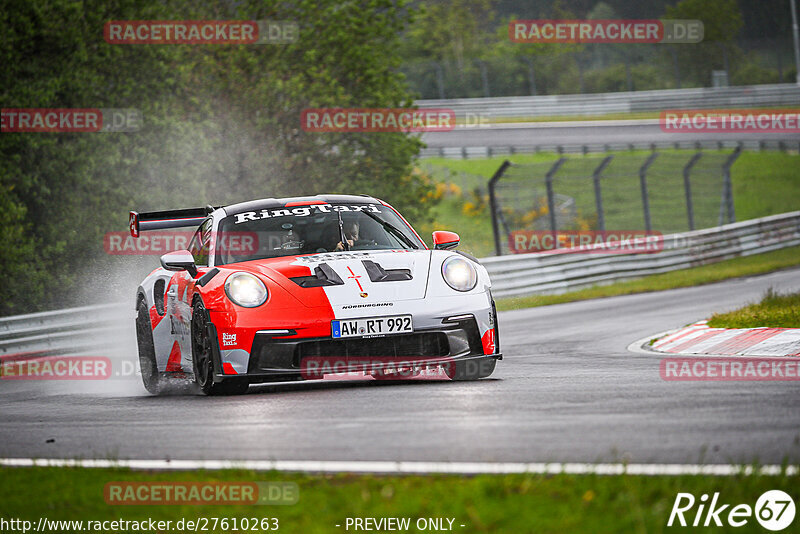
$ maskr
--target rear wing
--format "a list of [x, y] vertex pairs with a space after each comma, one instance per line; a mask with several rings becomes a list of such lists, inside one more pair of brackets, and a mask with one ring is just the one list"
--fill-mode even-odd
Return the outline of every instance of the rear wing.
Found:
[[129, 217], [129, 228], [132, 236], [138, 238], [141, 231], [147, 231], [172, 228], [189, 227], [199, 226], [205, 219], [208, 215], [216, 209], [211, 206], [207, 206], [202, 208], [194, 208], [142, 213], [131, 211]]

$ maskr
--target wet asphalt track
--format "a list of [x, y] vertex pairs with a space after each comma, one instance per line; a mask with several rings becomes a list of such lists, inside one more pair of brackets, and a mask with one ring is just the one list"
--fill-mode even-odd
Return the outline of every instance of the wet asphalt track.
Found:
[[470, 383], [437, 382], [385, 383], [370, 381], [328, 381], [254, 387], [245, 397], [208, 398], [186, 394], [166, 397], [148, 397], [137, 382], [122, 379], [99, 382], [0, 382], [0, 457], [148, 459], [351, 460], [583, 462], [616, 461], [663, 463], [708, 463], [800, 461], [800, 382], [665, 383], [659, 376], [659, 357], [627, 352], [626, 346], [635, 340], [756, 299], [769, 287], [800, 290], [800, 269], [755, 278], [735, 280], [702, 287], [573, 303], [500, 314], [502, 349], [506, 356], [491, 379]]

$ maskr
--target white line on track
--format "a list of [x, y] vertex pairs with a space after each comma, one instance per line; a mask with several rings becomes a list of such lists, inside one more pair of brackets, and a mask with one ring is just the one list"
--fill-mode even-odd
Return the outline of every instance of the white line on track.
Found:
[[784, 474], [794, 476], [800, 473], [798, 466], [767, 465], [759, 467], [723, 464], [634, 464], [542, 463], [436, 462], [347, 461], [241, 461], [219, 460], [131, 460], [0, 458], [0, 465], [12, 467], [50, 466], [55, 467], [113, 468], [118, 467], [143, 470], [199, 470], [242, 469], [260, 471], [275, 471], [321, 473], [425, 474], [529, 474], [618, 475], [622, 474], [652, 476], [704, 475], [717, 476], [751, 475], [755, 474], [772, 476]]
[[651, 335], [633, 342], [627, 346], [627, 350], [630, 352], [652, 356], [678, 356], [644, 348], [652, 339], [660, 339], [668, 335], [681, 330], [680, 328], [676, 328]]

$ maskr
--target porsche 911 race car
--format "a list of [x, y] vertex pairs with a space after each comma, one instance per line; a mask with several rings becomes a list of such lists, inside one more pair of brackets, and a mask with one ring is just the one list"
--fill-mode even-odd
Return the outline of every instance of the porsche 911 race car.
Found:
[[500, 355], [496, 313], [487, 272], [474, 258], [454, 250], [460, 239], [455, 232], [433, 232], [434, 251], [427, 248], [422, 239], [396, 210], [383, 201], [365, 196], [327, 195], [312, 197], [256, 200], [219, 208], [211, 207], [147, 213], [130, 212], [130, 232], [137, 239], [142, 231], [198, 226], [187, 248], [161, 256], [161, 266], [144, 279], [136, 293], [136, 327], [141, 375], [146, 390], [156, 394], [170, 377], [192, 377], [204, 394], [242, 394], [253, 383], [321, 378], [328, 374], [359, 373], [379, 378], [395, 378], [435, 368], [454, 380], [473, 380], [490, 376]]

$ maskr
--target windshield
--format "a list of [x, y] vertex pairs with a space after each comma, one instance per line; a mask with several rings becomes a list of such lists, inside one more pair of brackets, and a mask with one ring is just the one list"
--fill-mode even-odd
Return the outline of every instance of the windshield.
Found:
[[227, 247], [217, 247], [215, 258], [216, 265], [294, 255], [346, 251], [409, 249], [424, 248], [424, 244], [391, 208], [374, 204], [345, 204], [339, 205], [321, 204], [296, 207], [276, 208], [240, 213], [227, 217], [220, 222], [219, 229], [220, 242], [226, 242], [226, 236], [250, 236], [254, 246], [245, 248]]

